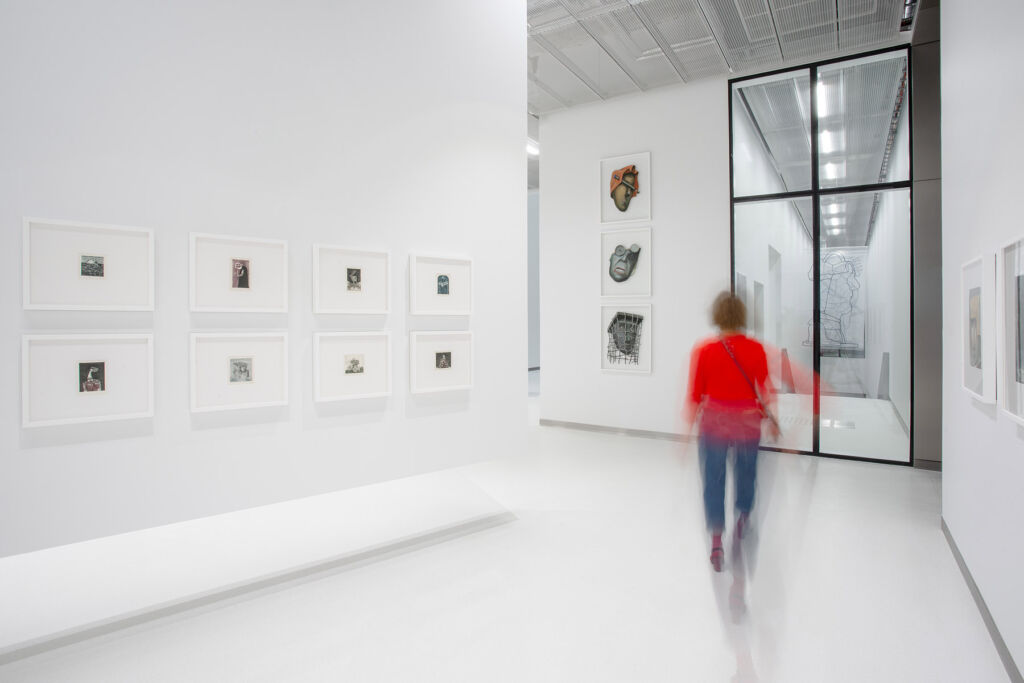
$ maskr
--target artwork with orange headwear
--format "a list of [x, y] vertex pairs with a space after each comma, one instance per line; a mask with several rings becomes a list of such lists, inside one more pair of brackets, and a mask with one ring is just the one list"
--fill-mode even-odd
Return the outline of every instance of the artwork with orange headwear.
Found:
[[600, 161], [600, 219], [601, 223], [641, 221], [651, 219], [651, 156], [649, 152], [640, 152], [627, 155], [607, 158]]

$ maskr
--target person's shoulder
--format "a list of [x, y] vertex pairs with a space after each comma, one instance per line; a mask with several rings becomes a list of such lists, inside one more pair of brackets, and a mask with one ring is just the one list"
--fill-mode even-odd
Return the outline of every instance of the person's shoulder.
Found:
[[694, 345], [692, 351], [692, 355], [696, 356], [702, 354], [709, 348], [718, 343], [718, 337], [706, 337], [708, 338], [699, 339]]

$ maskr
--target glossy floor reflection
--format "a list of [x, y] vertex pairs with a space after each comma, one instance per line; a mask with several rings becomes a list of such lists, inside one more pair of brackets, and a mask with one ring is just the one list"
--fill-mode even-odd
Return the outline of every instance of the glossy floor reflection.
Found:
[[0, 668], [0, 681], [451, 681], [724, 682], [732, 681], [983, 682], [1008, 680], [939, 527], [939, 474], [899, 467], [771, 454], [764, 455], [753, 533], [740, 545], [726, 537], [727, 564], [721, 575], [710, 572], [700, 504], [697, 461], [693, 449], [673, 442], [532, 426], [530, 450], [518, 458], [463, 468], [481, 488], [516, 514], [518, 521], [436, 546], [145, 625]]

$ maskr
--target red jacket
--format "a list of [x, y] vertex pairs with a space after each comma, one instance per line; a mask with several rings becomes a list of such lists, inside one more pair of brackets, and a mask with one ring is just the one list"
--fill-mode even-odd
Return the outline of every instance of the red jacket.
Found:
[[[688, 410], [691, 417], [702, 411], [702, 431], [752, 438], [754, 430], [760, 435], [760, 410], [756, 395], [723, 345], [721, 336], [698, 343], [691, 354], [689, 387], [687, 395]], [[770, 406], [775, 393], [768, 372], [765, 350], [759, 342], [741, 334], [735, 334], [724, 338], [749, 379], [757, 386], [762, 398]]]

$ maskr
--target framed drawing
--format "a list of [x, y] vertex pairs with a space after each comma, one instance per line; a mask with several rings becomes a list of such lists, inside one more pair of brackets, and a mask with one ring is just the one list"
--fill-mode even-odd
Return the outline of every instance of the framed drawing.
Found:
[[600, 222], [605, 223], [634, 221], [646, 221], [651, 219], [651, 152], [640, 152], [627, 155], [602, 159], [600, 163]]
[[153, 336], [148, 334], [64, 334], [26, 335], [22, 337], [22, 425], [27, 428], [152, 417], [154, 413]]
[[639, 373], [650, 373], [652, 366], [652, 342], [651, 305], [624, 305], [620, 306], [606, 305], [601, 307], [601, 370]]
[[651, 240], [651, 228], [639, 228], [605, 231], [600, 234], [601, 249], [599, 262], [601, 273], [601, 297], [651, 296], [651, 265], [652, 261]]
[[389, 310], [389, 253], [385, 251], [374, 251], [318, 244], [313, 246], [313, 272], [314, 314], [387, 314]]
[[410, 332], [410, 391], [414, 394], [430, 393], [471, 389], [473, 385], [473, 337], [470, 331], [447, 331], [445, 332]]
[[191, 353], [190, 381], [191, 393], [191, 411], [197, 413], [284, 405], [288, 404], [288, 334], [284, 331], [253, 333], [238, 332], [224, 333], [192, 333], [190, 341]]
[[314, 400], [318, 402], [384, 397], [391, 395], [391, 353], [389, 332], [314, 333]]
[[963, 265], [961, 273], [962, 385], [966, 391], [979, 401], [994, 404], [996, 395], [995, 351], [993, 325], [995, 308], [993, 290], [995, 258], [980, 257]]
[[1024, 237], [1002, 248], [999, 257], [999, 274], [1000, 308], [998, 318], [1000, 322], [1001, 374], [998, 393], [1001, 408], [1008, 416], [1019, 424], [1024, 425]]
[[288, 249], [286, 241], [199, 233], [190, 233], [190, 309], [194, 312], [240, 312], [283, 313], [288, 311]]
[[467, 258], [427, 256], [414, 254], [410, 256], [409, 272], [410, 294], [410, 313], [416, 315], [471, 315], [473, 306], [473, 295], [472, 260]]
[[32, 310], [154, 311], [154, 232], [150, 229], [32, 218], [24, 218], [23, 223], [23, 308]]

